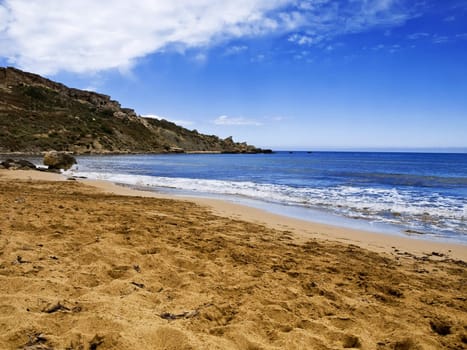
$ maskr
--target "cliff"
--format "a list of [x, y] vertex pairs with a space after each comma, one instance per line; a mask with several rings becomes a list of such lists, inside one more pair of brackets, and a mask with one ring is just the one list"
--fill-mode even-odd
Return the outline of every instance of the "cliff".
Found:
[[231, 137], [223, 139], [213, 135], [203, 135], [194, 130], [189, 130], [168, 121], [140, 117], [131, 109], [121, 107], [120, 103], [103, 94], [71, 88], [35, 74], [25, 72], [11, 67], [0, 69], [0, 153], [20, 152], [33, 154], [51, 150], [72, 152], [76, 154], [133, 153], [199, 152], [244, 153], [260, 153], [265, 151], [245, 143], [235, 143]]

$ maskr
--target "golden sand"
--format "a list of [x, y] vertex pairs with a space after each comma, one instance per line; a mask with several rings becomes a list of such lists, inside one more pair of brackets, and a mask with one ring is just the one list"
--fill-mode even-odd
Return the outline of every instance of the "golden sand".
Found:
[[0, 171], [0, 209], [3, 215], [0, 221], [0, 349], [335, 349], [349, 348], [372, 349], [462, 349], [467, 346], [466, 279], [465, 246], [447, 245], [395, 238], [335, 228], [296, 221], [220, 204], [212, 201], [201, 205], [190, 201], [159, 198], [126, 189], [100, 188], [75, 181], [57, 181], [60, 177], [38, 172]]

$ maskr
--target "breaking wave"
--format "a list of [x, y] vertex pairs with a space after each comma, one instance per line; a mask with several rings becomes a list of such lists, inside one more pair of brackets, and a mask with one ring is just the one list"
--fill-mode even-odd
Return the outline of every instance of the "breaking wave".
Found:
[[231, 181], [208, 179], [199, 179], [122, 174], [115, 174], [95, 172], [79, 172], [74, 174], [92, 179], [100, 179], [122, 184], [156, 190], [161, 189], [182, 191], [197, 194], [210, 194], [226, 196], [240, 196], [245, 198], [284, 205], [323, 210], [347, 217], [403, 226], [417, 232], [444, 236], [448, 235], [463, 239], [467, 232], [467, 205], [462, 198], [434, 192], [419, 192], [408, 189], [385, 188], [339, 185], [326, 187], [294, 186], [279, 184], [256, 183], [251, 181]]

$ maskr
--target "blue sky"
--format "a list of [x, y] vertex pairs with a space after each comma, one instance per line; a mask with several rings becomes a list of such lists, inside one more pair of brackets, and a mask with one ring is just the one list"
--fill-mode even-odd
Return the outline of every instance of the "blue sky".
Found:
[[88, 0], [5, 0], [0, 2], [0, 65], [9, 65], [41, 74], [70, 86], [98, 91], [109, 95], [140, 114], [161, 117], [198, 131], [223, 137], [232, 135], [235, 140], [277, 149], [302, 149], [379, 148], [386, 149], [437, 148], [467, 148], [467, 1], [350, 0], [342, 1], [318, 0], [207, 0], [141, 1], [136, 4], [126, 0], [114, 0], [111, 6]]

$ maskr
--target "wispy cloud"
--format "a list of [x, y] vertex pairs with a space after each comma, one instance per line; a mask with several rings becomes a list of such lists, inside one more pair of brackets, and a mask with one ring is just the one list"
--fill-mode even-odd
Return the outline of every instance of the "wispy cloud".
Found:
[[382, 44], [379, 44], [371, 48], [371, 50], [376, 51], [382, 50], [386, 48], [386, 45]]
[[435, 33], [431, 33], [421, 32], [419, 33], [414, 33], [407, 36], [407, 39], [412, 41], [419, 40], [423, 40], [428, 41], [435, 44], [442, 44], [456, 42], [454, 41], [465, 39], [467, 38], [467, 33], [461, 33], [453, 35], [443, 35]]
[[96, 86], [92, 85], [87, 85], [89, 86], [86, 86], [83, 90], [89, 91], [96, 92], [99, 90]]
[[448, 36], [435, 34], [432, 38], [432, 42], [435, 44], [442, 44], [447, 43], [452, 41], [452, 39]]
[[373, 51], [380, 52], [388, 52], [392, 54], [398, 52], [402, 49], [401, 45], [397, 44], [379, 44], [369, 48], [364, 48], [364, 50], [369, 49]]
[[224, 55], [229, 56], [238, 54], [248, 50], [248, 46], [244, 45], [234, 45], [229, 47], [225, 50]]
[[144, 114], [146, 115], [142, 115], [142, 117], [160, 120], [166, 120], [181, 126], [188, 127], [195, 125], [195, 122], [187, 120], [172, 120], [168, 118], [160, 116], [153, 114]]
[[288, 117], [280, 116], [275, 116], [271, 117], [267, 118], [267, 119], [272, 121], [275, 122], [281, 122], [289, 119]]
[[[107, 2], [90, 0], [2, 0], [0, 4], [0, 57], [6, 58], [9, 62], [22, 68], [44, 74], [53, 74], [60, 71], [87, 73], [111, 69], [127, 72], [142, 58], [154, 52], [164, 52], [174, 47], [181, 51], [190, 48], [204, 48], [234, 39], [262, 36], [269, 34], [283, 36], [296, 45], [315, 45], [342, 35], [369, 30], [378, 27], [393, 27], [401, 24], [415, 14], [406, 5], [402, 6], [400, 0], [349, 0], [337, 2], [332, 0], [202, 0], [146, 1], [113, 0], [111, 6]], [[230, 54], [243, 51], [243, 46], [232, 46]]]
[[296, 60], [308, 60], [310, 59], [309, 54], [310, 56], [310, 52], [305, 50], [302, 50], [294, 54], [293, 58]]
[[158, 120], [167, 119], [160, 116], [152, 114], [146, 114], [141, 116], [145, 118], [156, 119]]
[[418, 32], [416, 33], [408, 34], [407, 39], [412, 40], [417, 40], [429, 37], [432, 35], [430, 33], [422, 32]]
[[253, 63], [260, 63], [264, 61], [265, 61], [266, 57], [266, 55], [264, 54], [258, 54], [256, 55], [249, 60]]
[[199, 53], [197, 53], [193, 58], [194, 61], [200, 64], [203, 64], [207, 62], [208, 58], [207, 54], [203, 52]]
[[255, 120], [243, 118], [244, 117], [231, 117], [224, 115], [223, 115], [217, 118], [212, 122], [217, 125], [234, 126], [259, 126], [263, 125], [262, 123]]
[[[409, 19], [417, 15], [413, 7], [407, 6], [402, 6], [400, 1], [394, 0], [356, 0], [339, 2], [327, 0], [305, 2], [305, 5], [299, 5], [303, 12], [302, 17], [306, 20], [302, 20], [304, 24], [299, 26], [300, 31], [295, 32], [288, 36], [288, 41], [301, 45], [314, 45], [329, 41], [346, 34], [363, 32], [377, 28], [385, 28], [384, 35], [389, 36], [391, 28], [403, 24]], [[322, 47], [326, 48], [327, 44]]]
[[176, 123], [174, 124], [180, 125], [184, 127], [190, 127], [196, 124], [194, 121], [184, 120], [171, 120], [171, 122]]
[[314, 40], [311, 36], [295, 33], [288, 37], [288, 41], [300, 45], [310, 45], [312, 44], [316, 41], [316, 42], [320, 40]]
[[400, 51], [401, 47], [399, 44], [394, 44], [390, 46], [389, 51], [391, 53], [395, 53], [399, 51]]

